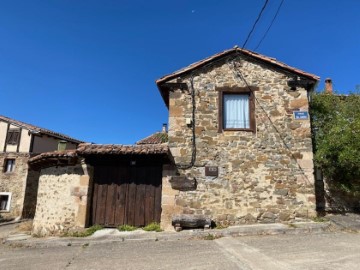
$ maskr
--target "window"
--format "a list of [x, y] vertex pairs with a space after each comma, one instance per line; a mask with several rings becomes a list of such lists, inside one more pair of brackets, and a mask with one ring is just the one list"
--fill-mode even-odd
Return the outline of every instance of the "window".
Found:
[[18, 129], [11, 129], [8, 131], [7, 138], [7, 144], [16, 145], [17, 145], [20, 137], [20, 130]]
[[11, 194], [10, 192], [0, 192], [0, 212], [9, 212], [10, 210]]
[[66, 150], [66, 148], [67, 142], [65, 141], [59, 141], [58, 144], [58, 151], [62, 151]]
[[219, 91], [219, 132], [230, 130], [255, 131], [255, 112], [254, 93], [245, 88], [239, 89], [233, 89], [225, 91]]
[[4, 170], [5, 173], [10, 173], [14, 171], [15, 165], [15, 159], [5, 159], [5, 163]]
[[223, 94], [223, 129], [250, 129], [250, 121], [249, 94]]

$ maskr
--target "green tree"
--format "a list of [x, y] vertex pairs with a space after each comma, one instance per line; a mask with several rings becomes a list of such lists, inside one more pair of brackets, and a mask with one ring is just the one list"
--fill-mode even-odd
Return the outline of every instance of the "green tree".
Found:
[[327, 179], [342, 188], [353, 192], [360, 191], [360, 120], [360, 96], [356, 94], [351, 94], [347, 96], [323, 94], [312, 94], [312, 99], [310, 104], [311, 110], [315, 156], [314, 157], [316, 166], [320, 168]]

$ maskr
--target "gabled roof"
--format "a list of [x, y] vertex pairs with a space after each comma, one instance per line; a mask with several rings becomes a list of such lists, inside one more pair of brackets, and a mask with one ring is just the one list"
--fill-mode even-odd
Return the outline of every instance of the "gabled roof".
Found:
[[194, 63], [170, 74], [164, 76], [157, 80], [156, 79], [156, 83], [166, 104], [168, 105], [168, 90], [166, 87], [162, 87], [163, 84], [173, 79], [187, 74], [196, 69], [223, 58], [229, 56], [233, 54], [239, 54], [257, 61], [259, 61], [272, 66], [279, 69], [292, 73], [299, 76], [307, 78], [316, 82], [321, 78], [319, 76], [312, 74], [290, 66], [273, 58], [254, 52], [248, 50], [235, 47], [216, 54], [204, 59]]
[[157, 132], [147, 137], [136, 142], [137, 145], [152, 144], [158, 144], [167, 143], [168, 141], [168, 136], [167, 132]]
[[53, 131], [36, 126], [23, 122], [13, 119], [0, 115], [0, 121], [3, 121], [14, 125], [23, 128], [27, 129], [34, 133], [38, 133], [43, 134], [61, 139], [69, 141], [75, 143], [83, 143], [83, 141], [78, 140], [67, 135], [63, 134]]

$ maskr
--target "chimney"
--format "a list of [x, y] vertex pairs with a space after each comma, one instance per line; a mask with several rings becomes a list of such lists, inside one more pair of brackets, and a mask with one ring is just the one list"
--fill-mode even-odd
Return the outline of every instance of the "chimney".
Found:
[[167, 124], [165, 123], [163, 123], [162, 129], [162, 133], [167, 133]]
[[330, 94], [334, 93], [333, 92], [333, 87], [331, 78], [326, 78], [325, 81], [325, 93]]

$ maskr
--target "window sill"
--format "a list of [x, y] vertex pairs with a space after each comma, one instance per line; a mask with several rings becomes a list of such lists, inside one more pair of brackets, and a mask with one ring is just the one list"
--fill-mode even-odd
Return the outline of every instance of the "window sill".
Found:
[[243, 131], [250, 132], [254, 132], [254, 130], [253, 129], [249, 129], [241, 128], [243, 129], [239, 128], [241, 129], [233, 128], [227, 128], [229, 129], [224, 129], [221, 131], [226, 131], [224, 132], [229, 131]]

